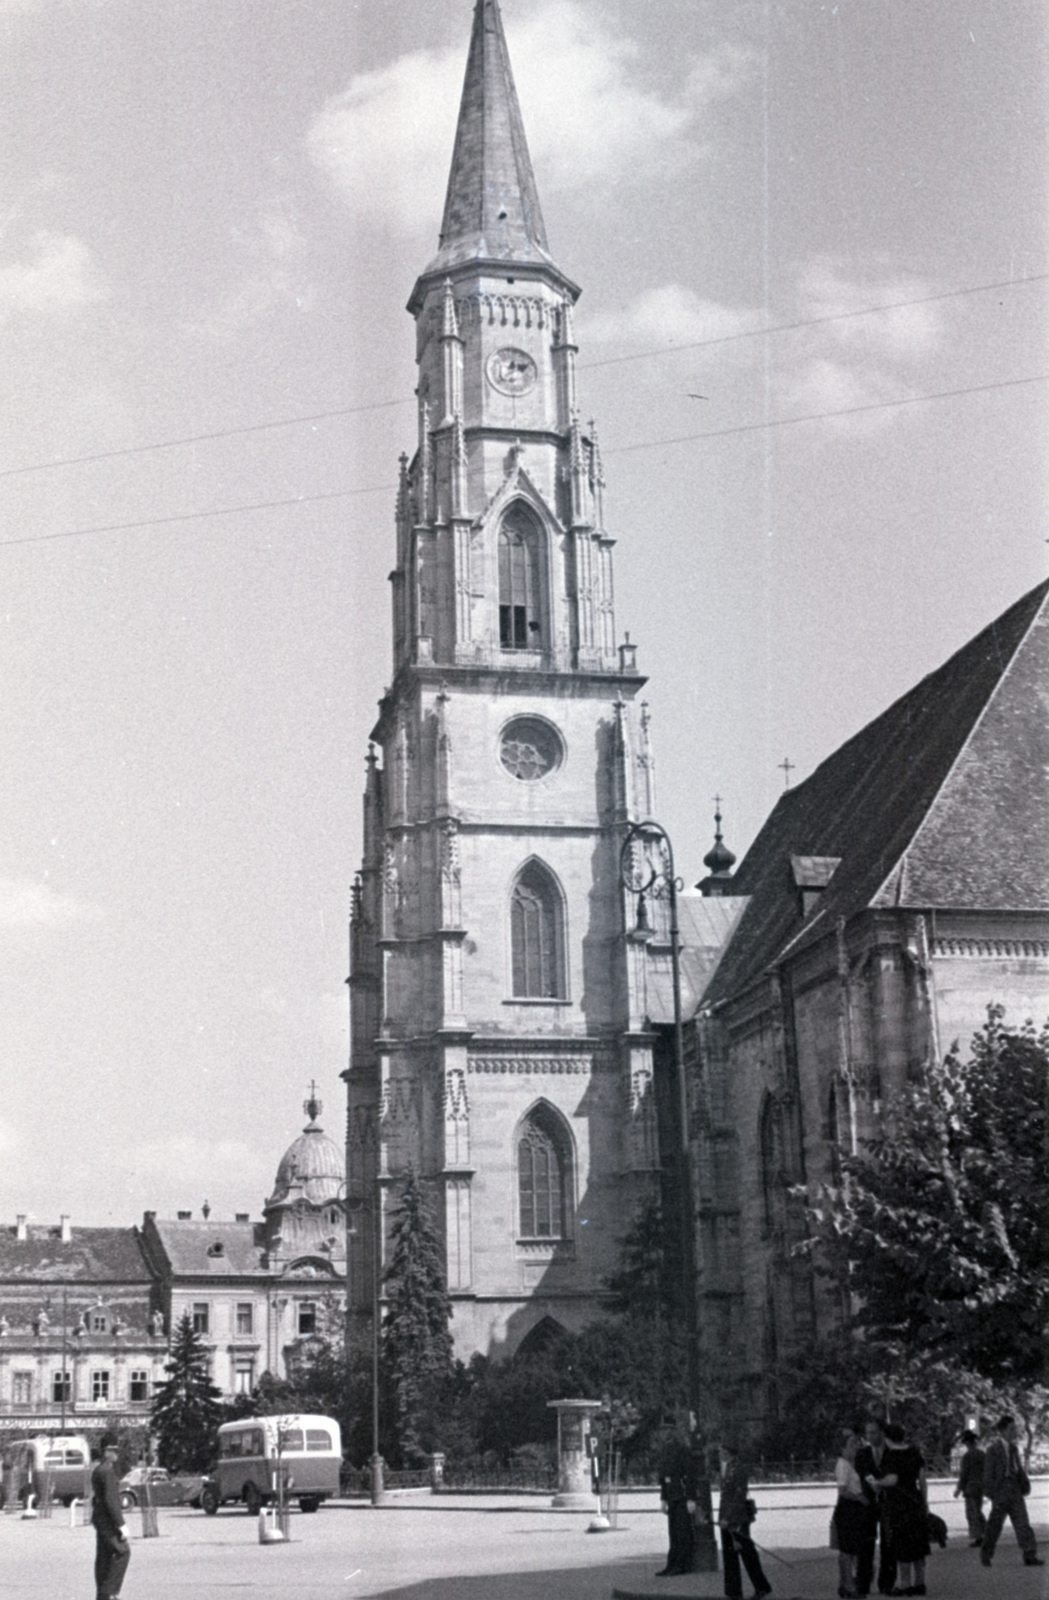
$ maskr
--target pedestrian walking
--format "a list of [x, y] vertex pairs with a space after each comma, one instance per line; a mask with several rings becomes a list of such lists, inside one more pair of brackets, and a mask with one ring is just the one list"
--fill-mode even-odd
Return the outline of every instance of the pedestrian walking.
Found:
[[666, 1564], [655, 1576], [671, 1576], [691, 1573], [694, 1562], [694, 1516], [696, 1500], [696, 1480], [695, 1467], [689, 1445], [677, 1435], [667, 1441], [662, 1454], [660, 1470], [660, 1489], [661, 1505], [668, 1522], [668, 1552]]
[[726, 1600], [742, 1600], [741, 1562], [753, 1584], [756, 1600], [772, 1593], [772, 1588], [763, 1571], [758, 1553], [750, 1534], [750, 1527], [755, 1515], [753, 1503], [748, 1496], [748, 1474], [735, 1445], [722, 1443], [721, 1448], [721, 1484], [719, 1502], [718, 1523], [721, 1530], [724, 1588]]
[[881, 1595], [892, 1595], [896, 1579], [896, 1566], [887, 1543], [882, 1513], [882, 1497], [876, 1485], [882, 1473], [888, 1445], [880, 1418], [869, 1418], [864, 1427], [866, 1441], [857, 1452], [855, 1468], [863, 1483], [868, 1505], [868, 1511], [862, 1548], [857, 1560], [856, 1586], [859, 1598], [869, 1594], [874, 1575], [876, 1548], [878, 1553], [877, 1589]]
[[986, 1521], [982, 1508], [984, 1493], [984, 1451], [980, 1448], [977, 1434], [971, 1430], [966, 1430], [961, 1437], [964, 1448], [960, 1462], [958, 1479], [953, 1498], [963, 1496], [971, 1547], [981, 1547], [986, 1529]]
[[115, 1433], [105, 1432], [100, 1441], [100, 1457], [91, 1474], [92, 1498], [92, 1521], [96, 1534], [95, 1582], [97, 1600], [115, 1600], [119, 1595], [131, 1555], [121, 1500], [116, 1465], [118, 1441]]
[[1007, 1516], [1012, 1524], [1026, 1566], [1040, 1566], [1044, 1564], [1037, 1554], [1036, 1540], [1030, 1524], [1024, 1497], [1030, 1492], [1030, 1482], [1020, 1460], [1015, 1419], [1010, 1415], [1004, 1415], [998, 1423], [996, 1435], [985, 1451], [983, 1484], [990, 1506], [981, 1552], [981, 1564], [990, 1568], [999, 1536]]
[[838, 1497], [832, 1519], [839, 1564], [839, 1600], [854, 1600], [857, 1594], [857, 1564], [866, 1540], [869, 1509], [862, 1481], [855, 1467], [856, 1456], [862, 1445], [862, 1438], [851, 1428], [845, 1435], [841, 1451], [834, 1468]]

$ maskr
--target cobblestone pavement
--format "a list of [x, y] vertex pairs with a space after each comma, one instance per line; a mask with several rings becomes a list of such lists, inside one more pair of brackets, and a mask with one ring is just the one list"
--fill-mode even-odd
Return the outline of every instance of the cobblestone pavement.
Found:
[[[159, 1511], [160, 1538], [143, 1539], [137, 1514], [132, 1515], [133, 1556], [122, 1600], [224, 1600], [240, 1592], [264, 1600], [359, 1600], [388, 1595], [409, 1600], [609, 1600], [613, 1593], [673, 1599], [721, 1594], [720, 1573], [665, 1580], [653, 1577], [665, 1554], [665, 1524], [654, 1493], [623, 1496], [616, 1531], [589, 1534], [586, 1514], [553, 1512], [544, 1498], [483, 1496], [406, 1496], [378, 1509], [352, 1502], [325, 1506], [316, 1515], [293, 1514], [288, 1545], [260, 1545], [256, 1523], [241, 1511], [225, 1510], [213, 1519], [185, 1507]], [[756, 1538], [769, 1551], [764, 1564], [778, 1600], [833, 1600], [837, 1587], [836, 1557], [825, 1547], [832, 1492], [823, 1485], [760, 1491]], [[25, 1600], [91, 1600], [94, 1536], [90, 1527], [70, 1525], [70, 1512], [57, 1510], [50, 1520], [24, 1521], [15, 1513], [0, 1514], [0, 1596]], [[932, 1600], [1046, 1600], [1045, 1569], [1024, 1569], [1010, 1529], [1005, 1532], [990, 1573], [984, 1570], [967, 1544], [960, 1505], [944, 1485], [933, 1488], [933, 1504], [948, 1521], [951, 1537], [946, 1552], [935, 1551], [928, 1565], [928, 1588]], [[1044, 1549], [1046, 1541], [1047, 1483], [1038, 1480], [1030, 1507]]]

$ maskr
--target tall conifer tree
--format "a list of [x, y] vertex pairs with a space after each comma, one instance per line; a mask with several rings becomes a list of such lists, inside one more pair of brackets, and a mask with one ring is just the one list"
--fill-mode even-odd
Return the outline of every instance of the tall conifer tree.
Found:
[[208, 1351], [187, 1313], [176, 1326], [166, 1367], [167, 1379], [155, 1395], [152, 1407], [152, 1429], [156, 1436], [159, 1463], [172, 1472], [203, 1472], [210, 1466], [216, 1430], [221, 1419], [220, 1392], [210, 1380]]
[[451, 1306], [446, 1287], [443, 1249], [418, 1174], [409, 1166], [405, 1175], [393, 1224], [391, 1260], [385, 1275], [386, 1309], [383, 1324], [383, 1351], [386, 1380], [394, 1401], [399, 1451], [405, 1464], [417, 1461], [437, 1447], [440, 1412], [453, 1371], [453, 1345], [449, 1327]]

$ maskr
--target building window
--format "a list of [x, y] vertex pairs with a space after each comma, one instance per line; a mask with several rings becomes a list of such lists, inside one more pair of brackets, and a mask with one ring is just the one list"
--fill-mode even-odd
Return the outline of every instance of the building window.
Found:
[[311, 1301], [303, 1301], [298, 1303], [298, 1335], [303, 1336], [309, 1336], [317, 1333], [317, 1319], [316, 1304]]
[[91, 1375], [91, 1399], [96, 1402], [104, 1402], [110, 1399], [110, 1372], [106, 1370], [94, 1370]]
[[192, 1323], [193, 1331], [198, 1334], [207, 1334], [209, 1330], [209, 1304], [205, 1302], [193, 1303], [192, 1314]]
[[530, 862], [522, 871], [514, 887], [511, 898], [512, 991], [516, 998], [561, 998], [564, 992], [562, 946], [562, 899], [553, 877], [538, 862]]
[[94, 1333], [105, 1333], [107, 1329], [107, 1319], [105, 1314], [100, 1312], [95, 1312], [91, 1314], [91, 1322], [90, 1331]]
[[251, 1335], [253, 1331], [253, 1306], [251, 1302], [236, 1304], [236, 1331], [238, 1335]]
[[565, 1237], [570, 1159], [568, 1142], [552, 1112], [540, 1106], [526, 1119], [519, 1136], [517, 1149], [520, 1234], [522, 1238], [557, 1240]]
[[142, 1403], [149, 1400], [149, 1370], [131, 1370], [129, 1377], [129, 1401]]
[[68, 1372], [56, 1371], [52, 1373], [52, 1402], [58, 1404], [69, 1403], [71, 1399], [71, 1377]]
[[15, 1405], [29, 1405], [32, 1401], [32, 1384], [33, 1380], [31, 1372], [14, 1372], [12, 1383], [12, 1400]]
[[254, 1363], [239, 1361], [235, 1364], [234, 1373], [234, 1392], [238, 1394], [250, 1395], [254, 1387]]
[[540, 610], [539, 559], [540, 535], [533, 521], [523, 509], [517, 508], [507, 514], [499, 535], [499, 608], [500, 646], [505, 649], [539, 649], [542, 645]]

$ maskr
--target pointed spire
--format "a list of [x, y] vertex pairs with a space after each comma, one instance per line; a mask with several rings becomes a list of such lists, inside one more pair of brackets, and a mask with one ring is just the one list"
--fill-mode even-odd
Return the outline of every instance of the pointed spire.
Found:
[[545, 230], [497, 0], [476, 0], [472, 32], [437, 257], [428, 272], [472, 259], [502, 260], [550, 264]]

